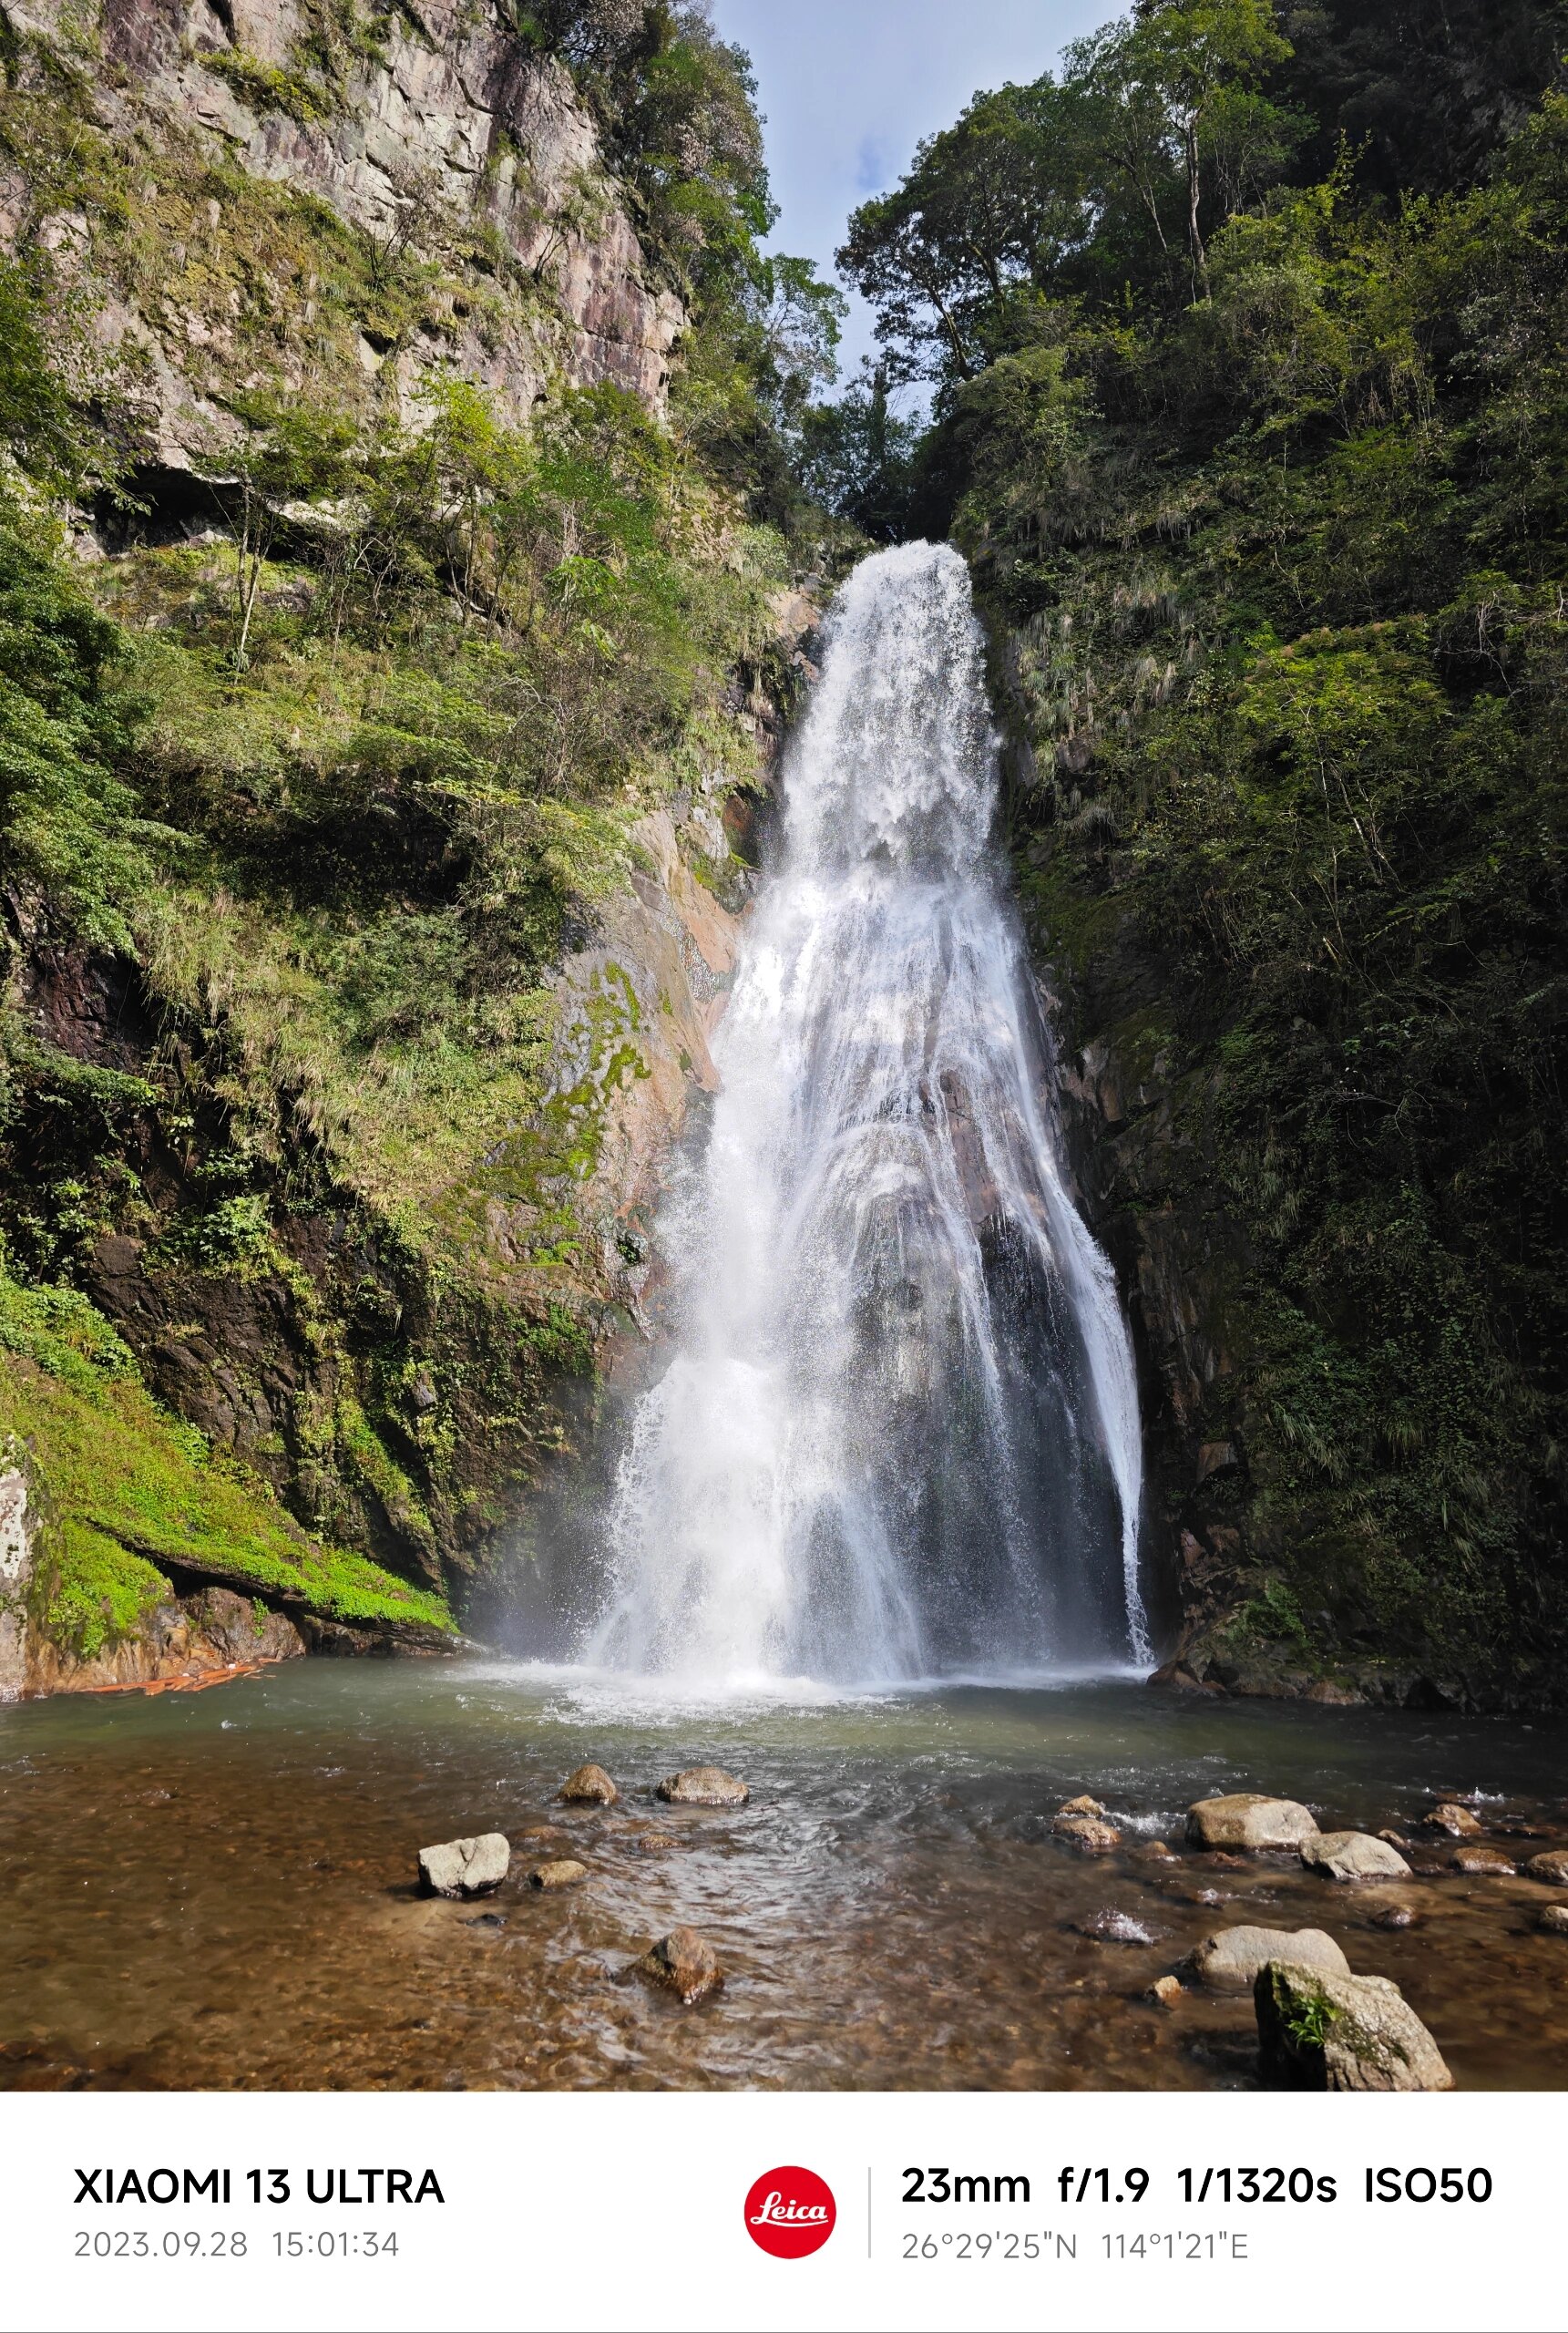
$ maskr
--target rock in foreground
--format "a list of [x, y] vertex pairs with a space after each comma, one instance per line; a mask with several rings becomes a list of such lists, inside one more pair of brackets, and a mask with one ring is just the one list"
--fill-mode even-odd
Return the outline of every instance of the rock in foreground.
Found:
[[1471, 1809], [1455, 1802], [1444, 1802], [1438, 1804], [1420, 1819], [1423, 1827], [1441, 1831], [1457, 1837], [1472, 1836], [1480, 1832], [1481, 1825]]
[[1420, 2091], [1450, 2090], [1453, 2081], [1432, 2037], [1391, 1980], [1330, 1972], [1276, 1959], [1260, 1970], [1254, 1988], [1263, 2077], [1274, 2086], [1339, 2091]]
[[1289, 1931], [1255, 1926], [1243, 1926], [1216, 1932], [1203, 1940], [1190, 1955], [1188, 1964], [1200, 1981], [1211, 1989], [1242, 1991], [1254, 1983], [1261, 1970], [1272, 1961], [1282, 1960], [1324, 1974], [1349, 1975], [1348, 1964], [1338, 1944], [1324, 1931], [1309, 1928]]
[[1102, 1854], [1114, 1851], [1121, 1845], [1121, 1835], [1114, 1825], [1093, 1815], [1063, 1812], [1056, 1816], [1052, 1824], [1053, 1835], [1084, 1854]]
[[1299, 1848], [1304, 1841], [1317, 1835], [1318, 1827], [1309, 1810], [1297, 1803], [1255, 1793], [1235, 1793], [1201, 1801], [1190, 1807], [1187, 1816], [1187, 1836], [1192, 1843], [1209, 1848], [1261, 1850]]
[[685, 2006], [691, 2006], [723, 1984], [723, 1972], [714, 1949], [696, 1930], [685, 1926], [675, 1929], [653, 1946], [636, 1965], [638, 1973], [651, 1982], [675, 1992]]
[[448, 1897], [468, 1897], [494, 1891], [504, 1882], [509, 1870], [510, 1848], [506, 1835], [493, 1833], [444, 1843], [420, 1850], [418, 1860], [420, 1881], [425, 1892]]
[[590, 1763], [579, 1766], [563, 1783], [559, 1795], [562, 1801], [569, 1804], [592, 1804], [605, 1805], [615, 1804], [620, 1795], [618, 1787], [603, 1767]]
[[748, 1787], [735, 1777], [714, 1766], [701, 1766], [678, 1773], [660, 1783], [655, 1794], [661, 1800], [673, 1804], [712, 1806], [737, 1806], [746, 1804], [750, 1795]]
[[574, 1858], [560, 1858], [539, 1865], [528, 1874], [528, 1885], [534, 1888], [548, 1892], [575, 1885], [589, 1876], [588, 1867]]
[[1393, 1845], [1379, 1838], [1352, 1831], [1317, 1835], [1303, 1841], [1300, 1851], [1303, 1864], [1337, 1880], [1410, 1878], [1410, 1866]]

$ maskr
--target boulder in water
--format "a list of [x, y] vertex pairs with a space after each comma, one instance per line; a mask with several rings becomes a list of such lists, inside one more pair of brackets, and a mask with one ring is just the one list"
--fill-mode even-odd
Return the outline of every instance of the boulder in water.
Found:
[[1522, 1867], [1526, 1876], [1548, 1885], [1568, 1887], [1568, 1849], [1552, 1849], [1532, 1856]]
[[1557, 1937], [1568, 1937], [1568, 1905], [1552, 1904], [1538, 1912], [1535, 1924], [1539, 1931]]
[[1453, 2081], [1432, 2037], [1391, 1980], [1335, 1972], [1286, 1960], [1272, 1960], [1256, 1976], [1254, 1989], [1263, 2079], [1276, 2086], [1338, 2091], [1425, 2091], [1450, 2090]]
[[1449, 1858], [1450, 1868], [1470, 1876], [1513, 1876], [1517, 1871], [1513, 1860], [1496, 1847], [1471, 1845], [1459, 1846]]
[[418, 1857], [420, 1882], [425, 1892], [448, 1897], [468, 1897], [494, 1891], [504, 1882], [509, 1870], [510, 1846], [504, 1835], [494, 1833], [446, 1842], [420, 1850]]
[[1111, 1824], [1095, 1816], [1081, 1814], [1063, 1813], [1057, 1815], [1052, 1824], [1052, 1834], [1080, 1852], [1087, 1854], [1102, 1854], [1114, 1851], [1121, 1844], [1121, 1833]]
[[565, 1782], [559, 1793], [560, 1800], [569, 1804], [614, 1804], [620, 1794], [614, 1782], [602, 1766], [590, 1763], [579, 1766]]
[[1472, 1836], [1480, 1833], [1481, 1825], [1471, 1809], [1455, 1802], [1441, 1802], [1421, 1817], [1421, 1827], [1440, 1831], [1456, 1837]]
[[693, 1927], [680, 1927], [651, 1947], [636, 1964], [637, 1972], [649, 1981], [676, 1993], [685, 2006], [691, 2006], [723, 1984], [723, 1971], [713, 1948]]
[[1411, 1877], [1410, 1867], [1394, 1846], [1379, 1838], [1351, 1831], [1316, 1835], [1304, 1840], [1300, 1849], [1302, 1863], [1337, 1881]]
[[1325, 1932], [1311, 1927], [1290, 1931], [1255, 1926], [1239, 1926], [1207, 1936], [1192, 1952], [1187, 1964], [1200, 1981], [1210, 1989], [1235, 1991], [1245, 1990], [1271, 1960], [1283, 1960], [1324, 1973], [1349, 1974], [1348, 1964], [1338, 1944]]
[[682, 1771], [658, 1783], [656, 1796], [669, 1804], [718, 1807], [740, 1806], [749, 1802], [749, 1787], [733, 1776], [714, 1766], [701, 1766]]
[[1057, 1811], [1059, 1815], [1081, 1814], [1103, 1819], [1107, 1816], [1107, 1809], [1089, 1794], [1081, 1794], [1064, 1803]]
[[588, 1867], [574, 1858], [559, 1858], [535, 1866], [528, 1875], [528, 1885], [533, 1888], [548, 1892], [576, 1885], [589, 1876]]
[[1303, 1841], [1317, 1835], [1318, 1826], [1308, 1809], [1297, 1803], [1255, 1793], [1232, 1793], [1198, 1802], [1190, 1808], [1186, 1818], [1188, 1840], [1205, 1848], [1260, 1850], [1299, 1848]]

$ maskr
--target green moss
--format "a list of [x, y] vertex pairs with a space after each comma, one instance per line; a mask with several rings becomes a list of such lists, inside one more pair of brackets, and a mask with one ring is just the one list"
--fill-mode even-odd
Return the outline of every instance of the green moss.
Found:
[[36, 1586], [39, 1616], [56, 1640], [87, 1656], [132, 1631], [145, 1609], [172, 1593], [165, 1565], [349, 1622], [406, 1621], [450, 1628], [450, 1616], [440, 1596], [407, 1586], [363, 1557], [313, 1538], [292, 1526], [255, 1476], [210, 1450], [197, 1431], [172, 1420], [150, 1399], [126, 1344], [85, 1298], [67, 1290], [26, 1288], [0, 1274], [0, 1430], [28, 1446], [52, 1528]]

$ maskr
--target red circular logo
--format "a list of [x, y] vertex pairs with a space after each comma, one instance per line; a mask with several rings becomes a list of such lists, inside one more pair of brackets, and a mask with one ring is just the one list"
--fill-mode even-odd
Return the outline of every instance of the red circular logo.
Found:
[[793, 2165], [775, 2168], [756, 2180], [746, 2195], [744, 2213], [747, 2232], [760, 2247], [776, 2258], [802, 2258], [818, 2250], [833, 2233], [836, 2215], [834, 2195], [825, 2182], [808, 2169]]

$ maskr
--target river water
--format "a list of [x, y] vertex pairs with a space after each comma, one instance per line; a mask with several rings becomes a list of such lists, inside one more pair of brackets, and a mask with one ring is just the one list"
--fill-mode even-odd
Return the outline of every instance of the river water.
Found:
[[[747, 1700], [700, 1708], [601, 1679], [518, 1667], [296, 1661], [202, 1695], [57, 1701], [0, 1710], [0, 1896], [6, 1907], [0, 2085], [14, 2087], [1231, 2088], [1255, 2081], [1251, 1999], [1186, 1994], [1173, 2013], [1146, 1999], [1147, 1988], [1205, 1932], [1241, 1921], [1327, 1927], [1358, 1970], [1393, 1977], [1434, 2032], [1461, 2086], [1568, 2088], [1568, 1943], [1532, 1925], [1553, 1892], [1525, 1878], [1469, 1879], [1445, 1868], [1450, 1842], [1413, 1849], [1410, 1884], [1344, 1888], [1268, 1856], [1233, 1863], [1186, 1852], [1163, 1871], [1139, 1854], [1202, 1793], [1251, 1786], [1305, 1797], [1326, 1824], [1410, 1825], [1435, 1793], [1468, 1793], [1516, 1857], [1568, 1841], [1568, 1729], [1170, 1695], [1129, 1683]], [[419, 1898], [413, 1885], [419, 1845], [494, 1828], [514, 1841], [513, 1876], [497, 1896], [468, 1904]], [[721, 1993], [686, 2011], [629, 1973], [648, 1943], [684, 1921], [712, 1939], [727, 1973]], [[753, 1797], [736, 1814], [664, 1808], [650, 1793], [661, 1775], [710, 1759], [743, 1774]], [[1087, 1788], [1123, 1824], [1123, 1850], [1090, 1862], [1049, 1835], [1055, 1806]], [[606, 1814], [557, 1805], [560, 1779], [587, 1757], [607, 1764], [625, 1794]], [[533, 1859], [567, 1851], [590, 1868], [576, 1890], [542, 1896], [526, 1886]], [[1150, 1930], [1147, 1945], [1096, 1942], [1072, 1924], [1118, 1909]], [[1389, 1933], [1373, 1917], [1396, 1900], [1415, 1909], [1416, 1925]], [[568, 1845], [525, 1838], [538, 1824], [558, 1825]], [[649, 1854], [638, 1843], [654, 1830], [678, 1844]]]

